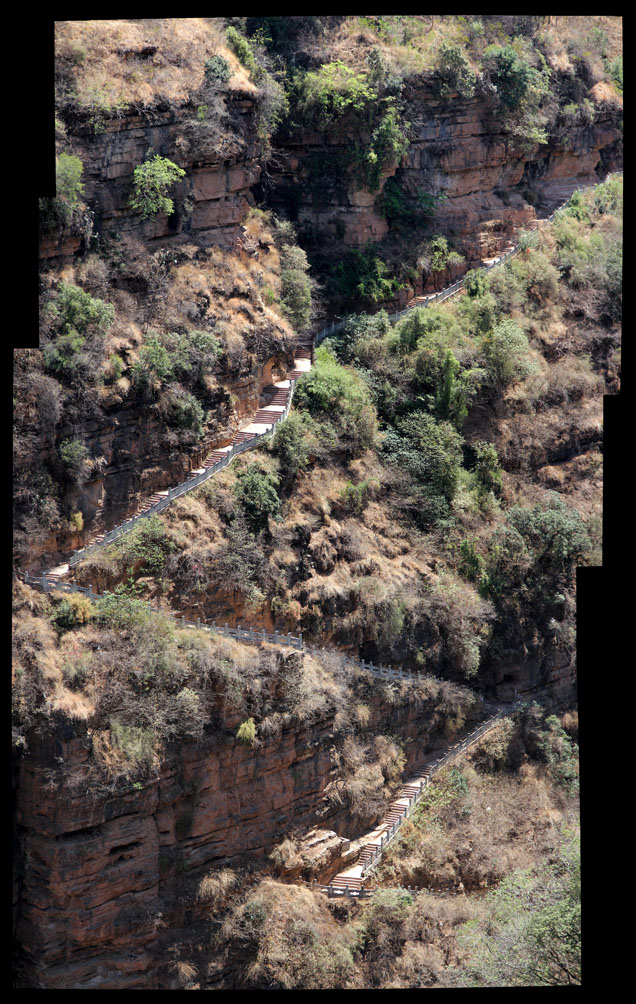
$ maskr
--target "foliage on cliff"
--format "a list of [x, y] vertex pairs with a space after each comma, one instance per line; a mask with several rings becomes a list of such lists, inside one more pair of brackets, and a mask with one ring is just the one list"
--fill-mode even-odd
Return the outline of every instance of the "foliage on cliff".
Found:
[[[355, 640], [367, 658], [402, 659], [457, 678], [487, 680], [494, 667], [523, 645], [535, 651], [573, 653], [574, 574], [577, 563], [598, 560], [601, 522], [585, 486], [598, 477], [601, 391], [617, 377], [615, 267], [620, 236], [620, 179], [613, 178], [572, 201], [526, 253], [471, 287], [471, 294], [437, 308], [415, 310], [392, 327], [385, 314], [350, 316], [342, 333], [318, 348], [314, 367], [295, 389], [295, 416], [282, 426], [268, 447], [240, 459], [208, 485], [166, 511], [160, 518], [176, 554], [147, 588], [190, 600], [209, 615], [227, 594], [247, 605], [251, 617], [271, 614], [290, 629], [349, 645]], [[83, 581], [116, 582], [132, 564], [124, 542], [79, 566]], [[253, 481], [277, 486], [264, 512], [274, 517], [251, 525], [239, 485]], [[181, 533], [185, 520], [196, 535], [198, 575], [188, 578], [193, 538]], [[563, 437], [565, 431], [563, 475], [553, 465], [555, 429]], [[586, 453], [570, 462], [569, 438], [591, 437]], [[584, 310], [592, 326], [582, 334], [578, 319]], [[187, 584], [197, 580], [196, 598]]]
[[301, 326], [311, 315], [311, 281], [293, 229], [266, 213], [255, 211], [245, 222], [245, 245], [269, 248], [263, 258], [186, 244], [173, 251], [148, 251], [136, 239], [116, 234], [102, 240], [97, 250], [84, 256], [60, 275], [44, 271], [41, 278], [40, 351], [17, 351], [15, 372], [16, 550], [28, 539], [45, 539], [52, 532], [70, 531], [68, 520], [79, 505], [68, 494], [67, 469], [57, 447], [72, 440], [91, 462], [76, 467], [75, 486], [79, 492], [99, 474], [104, 460], [92, 455], [78, 427], [88, 421], [102, 422], [115, 412], [144, 410], [144, 422], [156, 421], [160, 444], [174, 455], [188, 456], [207, 436], [236, 425], [231, 395], [223, 386], [262, 368], [273, 355], [287, 353], [295, 341], [288, 318]]
[[574, 985], [580, 983], [580, 894], [577, 801], [552, 775], [540, 744], [553, 725], [537, 705], [531, 705], [513, 722], [507, 719], [459, 763], [437, 775], [413, 820], [404, 824], [374, 873], [377, 890], [369, 901], [329, 901], [303, 887], [280, 884], [267, 877], [228, 906], [212, 941], [211, 972], [231, 963], [234, 985], [248, 988], [375, 989]]

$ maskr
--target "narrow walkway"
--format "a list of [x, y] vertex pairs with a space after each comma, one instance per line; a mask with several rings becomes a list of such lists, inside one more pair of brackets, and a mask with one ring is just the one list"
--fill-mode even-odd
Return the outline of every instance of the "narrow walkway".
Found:
[[361, 848], [357, 861], [339, 872], [330, 882], [328, 886], [322, 886], [321, 890], [331, 895], [336, 894], [341, 890], [355, 895], [360, 893], [371, 870], [378, 862], [382, 853], [397, 833], [402, 822], [410, 815], [437, 771], [467, 750], [498, 724], [504, 714], [512, 712], [517, 704], [498, 705], [498, 710], [438, 756], [439, 750], [430, 752], [414, 768], [414, 772], [404, 781], [398, 794], [392, 802], [380, 823], [360, 840]]
[[[225, 446], [212, 448], [200, 467], [191, 470], [186, 485], [195, 479], [200, 483], [217, 470], [228, 463], [236, 453], [255, 445], [256, 441], [271, 432], [276, 424], [286, 417], [290, 407], [294, 382], [311, 369], [311, 348], [300, 345], [295, 349], [293, 369], [288, 373], [287, 378], [272, 385], [275, 390], [269, 401], [258, 409], [250, 421], [235, 432], [231, 442]], [[45, 571], [47, 578], [57, 581], [62, 580], [70, 573], [71, 566], [97, 549], [112, 542], [111, 534], [121, 535], [128, 523], [136, 521], [162, 509], [172, 500], [172, 492], [181, 494], [179, 485], [176, 489], [159, 491], [148, 497], [136, 512], [112, 531], [105, 531], [90, 538], [86, 544], [72, 555], [70, 560]]]
[[[289, 411], [295, 381], [311, 369], [313, 348], [329, 335], [341, 329], [344, 322], [333, 322], [312, 337], [312, 344], [301, 344], [296, 348], [294, 356], [294, 367], [286, 379], [275, 384], [276, 391], [270, 399], [257, 410], [251, 421], [236, 432], [230, 444], [212, 449], [201, 466], [191, 471], [188, 480], [175, 488], [156, 492], [145, 500], [134, 514], [114, 529], [95, 535], [80, 549], [72, 554], [68, 561], [47, 570], [44, 574], [52, 580], [62, 580], [69, 574], [71, 567], [97, 549], [105, 546], [132, 528], [138, 520], [160, 511], [175, 498], [197, 486], [228, 463], [235, 454], [255, 445], [261, 437], [270, 433], [276, 423], [284, 419]], [[403, 310], [388, 316], [392, 322], [398, 319], [415, 307], [427, 307], [435, 302], [440, 302], [460, 291], [464, 285], [464, 277], [440, 292], [412, 298]], [[500, 256], [483, 260], [482, 269], [487, 271], [508, 260], [519, 252], [520, 247], [510, 244]], [[531, 222], [530, 227], [538, 227], [541, 222], [548, 222], [555, 218], [556, 210], [544, 221], [536, 220]], [[569, 196], [562, 205], [568, 204]]]

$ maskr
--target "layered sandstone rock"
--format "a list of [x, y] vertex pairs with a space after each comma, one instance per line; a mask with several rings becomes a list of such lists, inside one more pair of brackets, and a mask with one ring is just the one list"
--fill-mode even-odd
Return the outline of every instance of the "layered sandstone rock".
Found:
[[[232, 245], [253, 199], [250, 188], [261, 178], [255, 127], [256, 99], [253, 94], [234, 90], [227, 93], [228, 114], [235, 129], [229, 155], [225, 157], [215, 151], [198, 154], [184, 139], [184, 129], [197, 118], [194, 104], [176, 105], [166, 110], [149, 108], [142, 113], [132, 111], [105, 121], [101, 132], [96, 132], [91, 122], [73, 125], [73, 151], [83, 162], [83, 199], [94, 216], [95, 235], [114, 231], [133, 234], [147, 245], [200, 238], [204, 244]], [[186, 170], [186, 176], [169, 190], [176, 210], [169, 217], [162, 213], [145, 221], [129, 205], [133, 189], [133, 173], [151, 151], [172, 161]], [[50, 234], [43, 237], [40, 247], [40, 257], [49, 261], [70, 259], [83, 245], [78, 235], [56, 237]]]
[[[112, 792], [89, 777], [92, 741], [91, 730], [62, 721], [47, 736], [29, 736], [29, 754], [19, 762], [16, 798], [18, 843], [17, 858], [21, 887], [17, 906], [16, 933], [20, 947], [17, 970], [20, 987], [72, 989], [167, 988], [160, 975], [165, 947], [179, 926], [208, 917], [210, 908], [195, 895], [201, 877], [220, 867], [254, 863], [267, 867], [267, 857], [290, 830], [307, 831], [319, 821], [334, 828], [323, 863], [329, 872], [347, 859], [347, 841], [363, 833], [370, 820], [361, 819], [355, 832], [345, 807], [325, 805], [324, 792], [333, 774], [334, 719], [329, 717], [262, 736], [256, 748], [246, 747], [234, 738], [239, 719], [228, 718], [202, 742], [184, 741], [163, 760], [156, 778]], [[446, 718], [411, 700], [405, 684], [400, 703], [387, 710], [371, 690], [372, 730], [398, 729], [407, 741], [409, 764], [443, 733]]]

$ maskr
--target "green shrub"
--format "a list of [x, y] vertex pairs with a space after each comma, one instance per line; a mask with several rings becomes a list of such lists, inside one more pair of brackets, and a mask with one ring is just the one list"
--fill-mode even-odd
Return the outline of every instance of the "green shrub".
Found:
[[383, 456], [390, 463], [397, 465], [410, 476], [412, 483], [410, 491], [405, 497], [404, 506], [412, 515], [416, 523], [424, 528], [437, 525], [450, 516], [450, 504], [456, 494], [462, 457], [462, 439], [449, 422], [436, 422], [432, 416], [421, 412], [416, 412], [397, 422], [397, 430], [390, 430], [385, 433], [382, 449]]
[[488, 368], [493, 380], [498, 387], [503, 388], [520, 379], [531, 371], [530, 348], [527, 337], [513, 320], [508, 319], [500, 322], [490, 334], [485, 336], [482, 341], [482, 346], [488, 364]]
[[88, 462], [89, 453], [87, 448], [81, 440], [76, 439], [74, 440], [65, 440], [61, 442], [58, 449], [62, 461], [65, 467], [65, 474], [71, 481], [78, 484], [83, 483], [88, 471]]
[[82, 351], [86, 339], [80, 335], [76, 333], [60, 336], [44, 345], [43, 356], [43, 365], [46, 370], [57, 374], [62, 377], [71, 378], [86, 366], [86, 359]]
[[252, 746], [256, 738], [256, 728], [253, 717], [252, 719], [251, 717], [239, 725], [236, 735], [238, 740], [243, 744], [248, 746]]
[[133, 178], [133, 195], [130, 201], [131, 208], [140, 213], [144, 220], [161, 212], [171, 216], [174, 210], [174, 203], [166, 194], [168, 188], [185, 175], [185, 171], [168, 159], [155, 154], [152, 158], [134, 169]]
[[105, 626], [110, 627], [118, 631], [135, 629], [147, 624], [150, 620], [152, 613], [146, 602], [130, 596], [119, 589], [113, 593], [107, 591], [96, 601], [95, 605], [99, 622]]
[[233, 26], [229, 26], [226, 30], [226, 39], [228, 44], [239, 60], [250, 72], [255, 80], [259, 79], [259, 68], [249, 41], [241, 35]]
[[481, 441], [473, 444], [474, 461], [473, 468], [481, 487], [486, 491], [491, 491], [496, 495], [500, 495], [502, 488], [502, 470], [496, 448], [490, 443]]
[[312, 297], [311, 292], [311, 284], [307, 274], [309, 267], [306, 254], [300, 247], [284, 244], [281, 249], [280, 254], [281, 274], [281, 304], [285, 313], [289, 316], [296, 329], [300, 331], [307, 327], [311, 316]]
[[154, 514], [140, 521], [122, 540], [120, 545], [123, 549], [127, 561], [142, 561], [141, 574], [151, 574], [158, 575], [163, 571], [167, 558], [173, 551], [175, 546], [158, 514]]
[[462, 98], [469, 99], [473, 97], [475, 92], [476, 77], [469, 64], [461, 47], [455, 44], [443, 42], [439, 49], [436, 68], [436, 89], [439, 97], [446, 97], [456, 91]]
[[295, 400], [298, 406], [307, 410], [310, 414], [327, 418], [337, 433], [339, 448], [348, 456], [359, 456], [374, 443], [377, 430], [377, 419], [368, 388], [360, 376], [353, 371], [341, 366], [325, 346], [319, 346], [316, 352], [315, 363], [310, 372], [300, 380], [295, 392]]
[[464, 277], [464, 288], [470, 297], [480, 297], [484, 295], [487, 287], [486, 282], [486, 278], [481, 269], [473, 269], [468, 271]]
[[206, 79], [221, 83], [227, 83], [231, 76], [231, 71], [228, 62], [221, 56], [215, 55], [205, 61], [205, 73]]
[[459, 566], [459, 570], [462, 575], [471, 582], [478, 581], [481, 577], [483, 573], [484, 561], [480, 554], [476, 550], [473, 539], [464, 539], [460, 545], [461, 562]]
[[377, 479], [369, 479], [363, 481], [356, 485], [349, 481], [340, 492], [340, 499], [347, 512], [356, 515], [360, 515], [363, 511], [368, 501], [372, 496], [378, 485]]
[[309, 464], [310, 446], [312, 435], [313, 423], [309, 415], [292, 411], [287, 420], [277, 425], [272, 441], [272, 450], [279, 459], [280, 471], [286, 482], [292, 482], [299, 473], [305, 470]]
[[61, 633], [85, 624], [94, 619], [96, 615], [96, 610], [88, 597], [80, 593], [72, 594], [64, 597], [55, 606], [50, 619], [57, 630]]
[[115, 313], [113, 305], [92, 296], [79, 287], [61, 280], [57, 287], [55, 297], [48, 301], [45, 308], [46, 318], [52, 322], [53, 329], [61, 335], [77, 337], [77, 335], [86, 336], [93, 333], [104, 335], [114, 322]]
[[133, 384], [145, 388], [159, 389], [164, 383], [174, 378], [174, 369], [172, 357], [156, 333], [151, 331], [147, 335], [143, 344], [140, 348], [137, 361], [131, 367], [130, 373]]
[[76, 206], [85, 187], [80, 181], [83, 171], [83, 164], [80, 158], [65, 153], [61, 153], [56, 159], [56, 196], [58, 200], [62, 200], [70, 207]]
[[280, 513], [280, 500], [276, 490], [280, 480], [275, 474], [260, 470], [256, 464], [252, 464], [240, 473], [234, 485], [234, 493], [244, 513], [250, 528], [256, 533], [267, 527], [269, 517], [277, 518]]
[[155, 752], [155, 738], [152, 730], [122, 723], [116, 720], [110, 720], [110, 733], [113, 744], [135, 768], [147, 768], [153, 764]]
[[363, 248], [353, 248], [345, 251], [331, 271], [327, 280], [335, 294], [348, 298], [358, 298], [370, 300], [375, 303], [390, 299], [404, 285], [397, 276], [391, 274], [389, 266], [379, 256], [375, 245], [371, 244]]
[[200, 439], [203, 434], [206, 415], [205, 410], [194, 395], [179, 387], [170, 390], [163, 403], [167, 411], [168, 423], [181, 429], [188, 430], [192, 433], [195, 440]]
[[617, 87], [618, 91], [622, 94], [623, 90], [623, 59], [622, 55], [618, 55], [607, 63], [607, 70], [611, 79]]

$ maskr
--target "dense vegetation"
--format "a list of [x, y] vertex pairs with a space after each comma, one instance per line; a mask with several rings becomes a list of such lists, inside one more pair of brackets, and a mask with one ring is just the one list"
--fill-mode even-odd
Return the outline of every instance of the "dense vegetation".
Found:
[[[518, 235], [522, 254], [489, 274], [469, 271], [462, 296], [392, 322], [381, 306], [421, 276], [445, 283], [465, 261], [435, 218], [446, 196], [425, 186], [411, 191], [398, 163], [409, 156], [417, 94], [443, 111], [476, 100], [513, 157], [545, 144], [566, 150], [602, 113], [619, 120], [623, 80], [617, 17], [400, 15], [259, 17], [62, 22], [56, 24], [56, 195], [40, 201], [42, 249], [65, 254], [41, 273], [41, 348], [15, 354], [16, 561], [70, 552], [101, 503], [107, 451], [123, 474], [114, 505], [128, 506], [169, 476], [173, 484], [245, 418], [245, 399], [290, 366], [297, 333], [309, 331], [320, 307], [347, 314], [343, 330], [318, 347], [311, 371], [296, 384], [293, 411], [271, 439], [83, 563], [72, 574], [104, 596], [38, 592], [14, 581], [13, 746], [18, 766], [36, 763], [54, 734], [86, 738], [87, 758], [79, 765], [60, 757], [42, 770], [45, 792], [110, 804], [156, 786], [167, 763], [182, 769], [188, 752], [226, 747], [237, 764], [250, 765], [303, 732], [325, 738], [331, 768], [321, 784], [317, 822], [356, 838], [378, 823], [415, 752], [441, 748], [484, 716], [484, 697], [507, 701], [518, 688], [551, 703], [526, 702], [459, 762], [439, 773], [375, 872], [379, 888], [369, 902], [330, 901], [300, 883], [325, 869], [293, 822], [260, 866], [248, 859], [190, 868], [182, 851], [193, 816], [175, 823], [175, 904], [167, 893], [161, 964], [165, 986], [193, 989], [373, 989], [572, 985], [580, 982], [577, 718], [557, 703], [571, 682], [575, 645], [575, 567], [601, 563], [602, 394], [618, 390], [622, 262], [622, 178], [617, 175], [571, 199], [549, 227]], [[157, 213], [170, 215], [179, 239], [150, 245], [124, 229], [103, 232], [89, 194], [96, 178], [77, 154], [128, 111], [153, 127], [172, 106], [182, 115], [174, 161], [148, 150], [130, 178], [113, 179], [139, 234], [151, 234]], [[206, 247], [207, 235], [187, 236], [195, 207], [188, 164], [241, 164], [245, 157], [260, 165], [261, 177], [235, 246]], [[319, 213], [358, 194], [387, 221], [388, 237], [342, 251], [343, 219], [329, 220], [340, 253], [320, 255], [328, 240], [298, 210], [301, 197]], [[182, 626], [180, 615], [304, 633], [305, 652], [250, 645]], [[342, 653], [421, 670], [414, 681], [380, 681], [345, 665]], [[281, 148], [301, 150], [310, 133], [310, 150], [293, 168]], [[27, 854], [19, 865], [42, 880]]]
[[[418, 811], [387, 851], [375, 877], [378, 888], [369, 902], [327, 901], [301, 887], [263, 879], [238, 901], [227, 897], [223, 922], [213, 938], [212, 967], [216, 969], [218, 954], [231, 959], [235, 985], [284, 989], [373, 989], [577, 985], [581, 979], [580, 874], [576, 793], [554, 770], [555, 757], [567, 767], [576, 762], [576, 744], [553, 716], [546, 719], [537, 705], [527, 705], [512, 719], [505, 719], [496, 732], [459, 764], [445, 769], [428, 792]], [[561, 747], [556, 754], [555, 731], [559, 731]]]
[[[267, 446], [239, 460], [203, 488], [166, 511], [160, 521], [164, 538], [179, 554], [154, 572], [154, 584], [134, 562], [134, 535], [88, 560], [79, 570], [84, 581], [118, 582], [129, 568], [150, 589], [185, 598], [209, 616], [230, 595], [254, 617], [267, 607], [291, 629], [350, 645], [353, 639], [366, 657], [411, 660], [433, 671], [485, 682], [520, 644], [544, 654], [548, 645], [573, 652], [574, 571], [578, 563], [596, 561], [600, 542], [599, 514], [577, 495], [575, 478], [564, 495], [550, 465], [553, 430], [567, 412], [574, 437], [589, 404], [615, 372], [615, 315], [620, 311], [615, 269], [619, 260], [621, 180], [612, 178], [575, 199], [523, 254], [488, 276], [471, 279], [467, 295], [436, 308], [414, 310], [392, 327], [385, 314], [349, 316], [342, 333], [320, 345], [312, 371], [296, 386], [295, 411]], [[424, 579], [401, 568], [403, 554], [429, 571]], [[601, 457], [592, 445], [584, 462], [593, 477]], [[198, 599], [189, 593], [187, 568], [196, 563]], [[578, 335], [581, 313], [590, 320], [589, 336]], [[197, 528], [196, 543], [182, 532], [185, 524]], [[555, 355], [553, 331], [562, 346]]]

